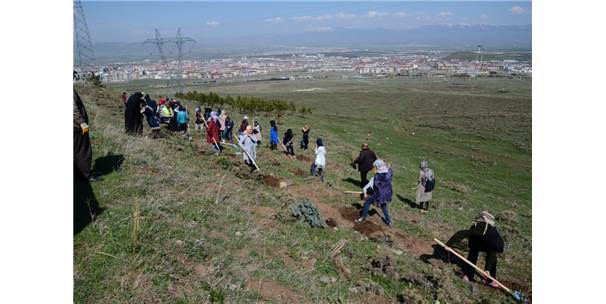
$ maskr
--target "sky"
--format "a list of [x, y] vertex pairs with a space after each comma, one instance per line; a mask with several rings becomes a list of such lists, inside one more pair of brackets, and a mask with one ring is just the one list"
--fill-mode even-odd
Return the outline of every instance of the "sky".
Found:
[[390, 29], [407, 29], [430, 25], [527, 25], [531, 24], [531, 2], [521, 1], [502, 2], [490, 1], [429, 1], [417, 2], [395, 1], [373, 1], [359, 2], [337, 1], [326, 2], [310, 1], [303, 2], [287, 1], [258, 2], [254, 1], [225, 2], [135, 1], [123, 2], [113, 1], [82, 1], [91, 37], [94, 43], [105, 42], [141, 42], [148, 38], [154, 37], [154, 29], [158, 27], [163, 37], [174, 37], [178, 27], [182, 29], [183, 36], [189, 36], [197, 40], [214, 39], [235, 39], [257, 35], [284, 35], [305, 32], [330, 32], [340, 28], [371, 29], [381, 28]]

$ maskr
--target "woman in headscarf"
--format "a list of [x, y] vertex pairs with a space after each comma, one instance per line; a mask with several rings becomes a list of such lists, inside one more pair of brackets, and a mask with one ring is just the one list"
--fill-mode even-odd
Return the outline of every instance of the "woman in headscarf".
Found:
[[324, 180], [324, 174], [326, 163], [326, 150], [324, 146], [323, 142], [321, 138], [317, 138], [315, 151], [316, 157], [314, 162], [311, 167], [311, 171], [312, 175], [316, 176], [320, 176], [321, 181], [323, 182]]
[[156, 115], [157, 113], [157, 105], [155, 100], [152, 100], [148, 94], [146, 94], [144, 98], [146, 102], [146, 107], [145, 105], [144, 113], [145, 115], [149, 126], [152, 131], [152, 137], [156, 139], [159, 135], [160, 128], [160, 124], [158, 119]]
[[254, 163], [256, 156], [256, 142], [252, 136], [253, 128], [249, 124], [246, 128], [242, 135], [240, 136], [239, 141], [240, 144], [243, 149], [243, 156], [245, 163], [251, 168], [251, 172], [257, 169]]
[[386, 225], [391, 226], [392, 222], [388, 210], [388, 205], [392, 199], [392, 181], [393, 173], [391, 168], [381, 159], [377, 159], [373, 164], [376, 173], [369, 182], [363, 189], [364, 196], [367, 197], [367, 190], [372, 187], [373, 192], [366, 201], [363, 208], [361, 217], [355, 221], [357, 223], [361, 223], [367, 220], [370, 206], [373, 202], [382, 209], [384, 216], [384, 221]]
[[275, 150], [277, 145], [279, 142], [278, 133], [278, 129], [275, 121], [271, 119], [270, 124], [270, 148], [271, 150]]
[[142, 112], [144, 112], [144, 108], [146, 105], [142, 92], [136, 92], [128, 98], [126, 108], [126, 134], [133, 136], [141, 136], [143, 132], [143, 120]]
[[225, 138], [226, 140], [226, 133], [225, 135], [226, 129], [226, 125], [225, 120], [226, 122], [227, 113], [226, 111], [222, 111], [219, 115], [220, 131], [220, 138], [221, 136], [223, 143]]
[[286, 148], [285, 154], [289, 155], [295, 156], [293, 145], [294, 135], [292, 129], [288, 129], [284, 134], [283, 140], [283, 144]]
[[435, 179], [434, 175], [433, 170], [428, 167], [428, 161], [424, 160], [420, 162], [420, 169], [418, 179], [417, 178], [418, 183], [416, 193], [416, 202], [420, 209], [428, 210], [430, 202], [432, 198], [432, 192], [435, 185]]
[[[504, 249], [504, 240], [498, 231], [495, 226], [495, 217], [486, 211], [482, 211], [475, 219], [472, 225], [469, 229], [459, 231], [452, 236], [446, 243], [447, 246], [452, 246], [458, 243], [463, 239], [468, 238], [469, 253], [467, 258], [471, 263], [476, 264], [480, 252], [486, 252], [486, 257], [485, 270], [489, 272], [491, 277], [496, 279], [497, 263], [497, 253], [503, 253]], [[464, 264], [462, 280], [468, 281], [473, 280], [475, 270], [469, 264]], [[484, 283], [494, 288], [498, 288], [497, 283], [491, 280], [487, 282], [485, 279]]]
[[257, 117], [255, 117], [253, 121], [253, 133], [257, 142], [257, 145], [260, 145], [262, 140], [262, 136], [260, 124]]
[[302, 139], [300, 143], [300, 148], [306, 150], [308, 149], [309, 140], [309, 136], [310, 128], [308, 125], [309, 124], [305, 124], [301, 131], [302, 131]]
[[212, 111], [208, 120], [207, 137], [207, 143], [211, 144], [214, 150], [217, 156], [221, 152], [220, 139], [220, 125], [218, 116], [216, 111]]

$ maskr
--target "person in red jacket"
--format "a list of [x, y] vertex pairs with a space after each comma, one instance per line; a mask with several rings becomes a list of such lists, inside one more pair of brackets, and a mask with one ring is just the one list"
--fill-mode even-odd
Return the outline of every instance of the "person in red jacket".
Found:
[[212, 111], [208, 120], [207, 137], [207, 143], [210, 143], [214, 150], [216, 155], [218, 155], [222, 149], [220, 145], [220, 127], [221, 127], [217, 113]]

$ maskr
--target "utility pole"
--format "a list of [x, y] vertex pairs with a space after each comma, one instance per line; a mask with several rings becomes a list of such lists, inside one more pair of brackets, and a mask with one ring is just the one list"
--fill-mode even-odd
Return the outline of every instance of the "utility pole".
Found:
[[74, 3], [74, 32], [76, 51], [76, 64], [74, 64], [80, 68], [80, 72], [84, 74], [94, 72], [96, 68], [96, 63], [94, 51], [90, 34], [84, 13], [83, 7], [81, 1], [77, 0]]
[[[178, 89], [182, 93], [182, 81], [181, 83], [182, 75], [183, 45], [188, 42], [196, 42], [195, 40], [189, 37], [183, 37], [181, 33], [181, 29], [178, 27], [176, 37], [172, 38], [163, 38], [161, 37], [158, 29], [155, 30], [156, 34], [156, 37], [145, 40], [144, 43], [151, 43], [156, 45], [159, 51], [162, 60], [168, 71], [168, 65], [166, 57], [161, 47], [165, 44], [176, 44], [178, 52], [177, 61], [178, 61], [176, 73], [177, 73]], [[172, 77], [173, 71], [170, 71], [170, 75], [167, 84], [167, 90]]]

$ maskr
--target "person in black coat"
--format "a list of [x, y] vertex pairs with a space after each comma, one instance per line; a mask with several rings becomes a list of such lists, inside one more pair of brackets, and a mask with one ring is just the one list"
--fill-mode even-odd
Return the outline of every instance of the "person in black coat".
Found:
[[142, 110], [144, 110], [146, 103], [143, 98], [144, 94], [140, 92], [136, 92], [128, 98], [126, 106], [126, 134], [133, 136], [141, 136], [143, 133], [143, 119]]
[[283, 139], [283, 144], [286, 148], [285, 154], [286, 153], [288, 155], [295, 155], [293, 145], [294, 135], [292, 129], [288, 129], [284, 134]]
[[363, 188], [368, 184], [367, 174], [373, 168], [373, 164], [377, 159], [376, 154], [371, 150], [369, 148], [367, 143], [364, 143], [358, 157], [351, 165], [355, 168], [357, 164], [357, 168], [360, 173], [360, 187]]
[[[492, 278], [496, 278], [497, 266], [497, 253], [503, 253], [504, 249], [504, 241], [502, 237], [495, 227], [495, 217], [486, 211], [482, 211], [476, 218], [473, 225], [469, 229], [459, 231], [452, 236], [445, 245], [450, 246], [458, 243], [463, 239], [468, 238], [469, 253], [467, 258], [471, 263], [476, 264], [478, 258], [479, 252], [486, 252], [486, 257], [485, 270], [489, 272]], [[464, 264], [463, 271], [463, 279], [466, 281], [473, 280], [475, 270], [469, 264]], [[497, 288], [498, 286], [495, 281], [484, 282], [493, 287]]]

